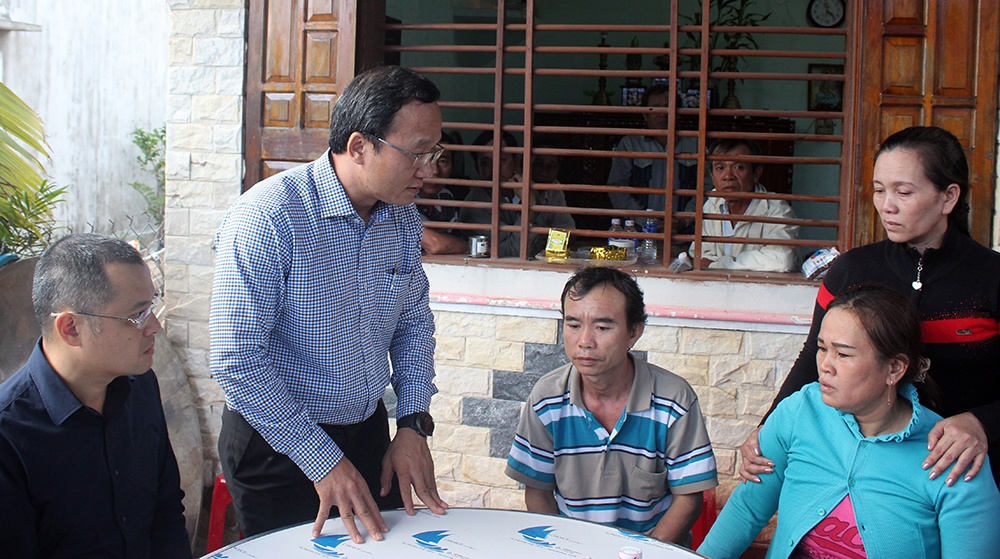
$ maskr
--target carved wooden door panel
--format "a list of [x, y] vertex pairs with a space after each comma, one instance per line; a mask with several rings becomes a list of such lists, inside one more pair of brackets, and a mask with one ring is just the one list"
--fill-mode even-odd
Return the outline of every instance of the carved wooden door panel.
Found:
[[261, 179], [286, 169], [314, 159], [323, 153], [328, 143], [330, 110], [337, 96], [354, 75], [356, 24], [355, 0], [249, 0], [247, 34], [247, 71], [245, 113], [245, 154], [246, 170], [242, 190], [248, 189]]
[[884, 238], [884, 233], [871, 202], [873, 155], [880, 141], [892, 133], [912, 125], [937, 125], [954, 133], [965, 147], [970, 166], [970, 229], [974, 238], [989, 246], [991, 238], [996, 166], [998, 71], [997, 49], [1000, 25], [1000, 0], [877, 0], [858, 2], [862, 23], [862, 53], [859, 103], [857, 169], [854, 178], [858, 213], [853, 234], [854, 247]]

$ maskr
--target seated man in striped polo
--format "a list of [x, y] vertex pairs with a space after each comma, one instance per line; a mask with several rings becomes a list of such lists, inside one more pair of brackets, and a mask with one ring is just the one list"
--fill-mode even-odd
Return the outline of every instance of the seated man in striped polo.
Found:
[[556, 514], [605, 523], [648, 534], [660, 540], [689, 545], [690, 530], [701, 511], [702, 492], [718, 485], [716, 463], [695, 392], [683, 378], [634, 356], [629, 351], [643, 333], [646, 317], [643, 295], [634, 278], [616, 269], [596, 266], [581, 268], [567, 283], [562, 294], [564, 346], [570, 363], [543, 376], [535, 385], [524, 408], [507, 462], [506, 475], [525, 485], [525, 500], [528, 511]]

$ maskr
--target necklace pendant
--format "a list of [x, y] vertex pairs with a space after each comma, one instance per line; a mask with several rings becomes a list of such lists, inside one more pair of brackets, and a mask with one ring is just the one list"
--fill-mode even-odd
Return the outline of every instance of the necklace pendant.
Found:
[[911, 283], [913, 290], [920, 291], [922, 288], [922, 282], [920, 281], [915, 281]]

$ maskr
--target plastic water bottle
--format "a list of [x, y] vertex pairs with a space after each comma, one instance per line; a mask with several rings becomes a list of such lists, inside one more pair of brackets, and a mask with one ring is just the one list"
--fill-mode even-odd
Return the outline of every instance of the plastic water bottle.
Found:
[[[617, 233], [621, 233], [625, 231], [622, 227], [620, 218], [612, 218], [612, 224], [608, 232]], [[621, 237], [619, 235], [615, 235], [608, 238], [608, 245], [613, 244], [612, 240], [617, 240]]]
[[[640, 260], [643, 264], [654, 264], [659, 263], [659, 258], [656, 240], [649, 238], [642, 240], [638, 256]], [[647, 217], [643, 223], [642, 230], [645, 233], [657, 233], [657, 223], [655, 218], [651, 217]]]
[[[633, 233], [637, 232], [634, 219], [626, 219], [625, 224], [624, 231], [627, 233]], [[638, 249], [639, 245], [639, 240], [634, 237], [628, 237], [628, 240], [631, 240], [635, 249]]]

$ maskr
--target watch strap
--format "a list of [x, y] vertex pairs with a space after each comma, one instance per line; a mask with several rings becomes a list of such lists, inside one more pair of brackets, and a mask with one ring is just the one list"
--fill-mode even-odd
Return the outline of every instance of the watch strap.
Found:
[[425, 412], [416, 412], [397, 419], [397, 430], [403, 428], [409, 428], [414, 430], [419, 434], [425, 437], [432, 436], [434, 429], [434, 424], [433, 419], [429, 413]]

